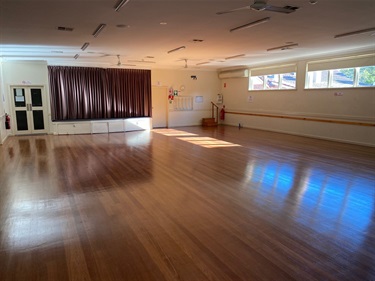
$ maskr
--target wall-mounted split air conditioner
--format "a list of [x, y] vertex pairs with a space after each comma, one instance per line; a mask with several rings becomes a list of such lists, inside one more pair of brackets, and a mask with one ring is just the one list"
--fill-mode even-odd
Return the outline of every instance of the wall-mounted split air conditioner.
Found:
[[245, 78], [249, 76], [249, 70], [247, 69], [234, 69], [236, 70], [231, 70], [219, 72], [219, 74], [218, 75], [220, 79], [235, 78]]

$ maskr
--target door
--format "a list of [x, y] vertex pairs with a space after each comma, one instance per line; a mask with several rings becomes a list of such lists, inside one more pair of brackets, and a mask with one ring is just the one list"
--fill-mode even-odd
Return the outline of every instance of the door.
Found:
[[29, 134], [34, 134], [47, 133], [47, 127], [46, 100], [43, 87], [25, 87], [22, 86], [18, 87], [11, 87], [12, 96], [13, 112], [12, 116], [14, 120], [13, 124], [14, 126], [13, 132], [14, 131], [16, 135]]
[[152, 127], [155, 128], [164, 128], [168, 126], [168, 113], [167, 106], [168, 104], [167, 87], [157, 86], [152, 86]]

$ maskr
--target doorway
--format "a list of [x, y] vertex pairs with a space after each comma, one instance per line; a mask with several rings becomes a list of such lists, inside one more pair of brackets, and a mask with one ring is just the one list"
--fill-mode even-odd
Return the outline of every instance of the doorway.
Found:
[[44, 87], [40, 86], [11, 86], [11, 93], [13, 125], [14, 127], [13, 131], [15, 135], [32, 134], [38, 134], [47, 133], [47, 105]]

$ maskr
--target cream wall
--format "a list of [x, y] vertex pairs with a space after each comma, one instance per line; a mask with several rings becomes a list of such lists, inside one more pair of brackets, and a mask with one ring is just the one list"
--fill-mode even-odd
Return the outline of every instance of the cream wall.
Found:
[[[46, 97], [46, 101], [48, 105], [50, 104], [49, 97], [48, 75], [47, 62], [43, 61], [12, 61], [10, 62], [3, 62], [2, 66], [5, 97], [5, 110], [7, 113], [11, 113], [11, 95], [10, 90], [11, 86], [43, 86]], [[48, 120], [51, 120], [50, 105], [48, 107]], [[11, 116], [14, 122], [15, 116]], [[12, 128], [14, 128], [14, 123], [12, 123]], [[50, 127], [50, 121], [47, 127]]]
[[[174, 110], [173, 104], [169, 103], [168, 116], [168, 126], [171, 127], [184, 126], [201, 125], [202, 118], [209, 117], [211, 116], [211, 101], [216, 101], [216, 97], [220, 92], [220, 81], [218, 78], [216, 71], [201, 71], [192, 69], [172, 70], [167, 70], [156, 69], [151, 72], [152, 86], [166, 86], [169, 90], [170, 86], [174, 89], [179, 91], [179, 95], [184, 96], [193, 96], [193, 110], [189, 111], [178, 111]], [[195, 103], [195, 96], [203, 96], [203, 103]], [[196, 80], [192, 79], [191, 76], [197, 76]], [[181, 91], [181, 86], [183, 86], [183, 91]]]
[[[279, 114], [321, 118], [339, 119], [356, 121], [375, 122], [375, 88], [351, 89], [309, 90], [304, 90], [306, 62], [301, 60], [298, 64], [298, 71], [297, 90], [289, 91], [248, 91], [248, 78], [236, 78], [219, 80], [216, 71], [202, 71], [191, 69], [174, 70], [156, 69], [151, 72], [152, 85], [171, 87], [179, 91], [179, 95], [192, 96], [194, 101], [193, 110], [189, 111], [174, 111], [173, 104], [169, 104], [168, 115], [168, 127], [200, 125], [202, 118], [211, 116], [211, 101], [216, 101], [217, 93], [223, 93], [227, 111], [234, 111], [256, 113]], [[264, 117], [236, 115], [227, 114], [224, 124], [238, 126], [239, 122], [243, 127], [254, 128], [327, 139], [375, 146], [375, 127], [354, 126], [298, 120], [293, 120]], [[9, 93], [11, 85], [33, 85], [44, 86], [49, 101], [48, 72], [46, 62], [25, 62], [0, 62], [0, 95], [1, 99], [0, 104], [0, 141], [4, 140], [9, 132], [4, 129], [4, 112], [10, 112]], [[203, 103], [195, 103], [195, 96], [203, 96]], [[252, 96], [252, 102], [248, 102], [248, 96]], [[50, 122], [50, 134], [54, 130]], [[197, 76], [197, 80], [191, 79], [192, 75]], [[335, 96], [338, 91], [343, 96]], [[50, 107], [48, 112], [50, 121]], [[183, 85], [184, 90], [180, 91]]]
[[[151, 70], [152, 81], [152, 85], [172, 87], [179, 91], [179, 95], [188, 96], [203, 96], [203, 103], [193, 103], [193, 111], [174, 111], [173, 104], [169, 104], [168, 117], [168, 123], [169, 127], [200, 125], [202, 117], [209, 117], [211, 114], [210, 102], [214, 100], [219, 92], [220, 84], [216, 71], [200, 71], [181, 69], [183, 70]], [[9, 101], [11, 97], [10, 87], [16, 85], [33, 86], [44, 86], [48, 104], [50, 104], [49, 97], [48, 74], [47, 63], [44, 61], [14, 61], [10, 62], [2, 62], [1, 68], [3, 72], [2, 78], [3, 82], [1, 86], [5, 100], [4, 106], [0, 102], [0, 117], [4, 111], [10, 113], [11, 107]], [[56, 130], [56, 123], [51, 122], [50, 106], [48, 106], [49, 133], [58, 133]], [[0, 127], [2, 140], [7, 132], [2, 128], [4, 121]], [[192, 75], [197, 76], [196, 81], [191, 78]], [[181, 92], [181, 86], [185, 89]]]
[[7, 137], [8, 132], [7, 131], [5, 128], [5, 90], [3, 78], [3, 73], [2, 69], [3, 65], [2, 61], [0, 61], [0, 144], [2, 144], [5, 140]]
[[[227, 111], [232, 111], [248, 113], [259, 113], [333, 119], [352, 121], [359, 121], [375, 123], [375, 88], [339, 89], [304, 89], [306, 62], [301, 61], [297, 63], [298, 70], [297, 73], [297, 90], [255, 91], [248, 91], [248, 78], [239, 78], [225, 79], [221, 80], [221, 90], [223, 94]], [[224, 124], [254, 128], [288, 133], [333, 140], [375, 146], [375, 127], [370, 127], [317, 122], [276, 118], [252, 116], [227, 114]], [[252, 96], [252, 102], [248, 102], [249, 96]], [[335, 93], [341, 93], [341, 96], [335, 95]]]

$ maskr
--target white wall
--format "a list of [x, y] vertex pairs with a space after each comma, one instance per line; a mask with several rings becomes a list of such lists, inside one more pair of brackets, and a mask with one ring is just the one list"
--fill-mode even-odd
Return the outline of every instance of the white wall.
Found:
[[[217, 93], [223, 93], [227, 111], [236, 111], [256, 113], [281, 114], [325, 118], [375, 122], [375, 88], [352, 89], [304, 90], [304, 83], [306, 62], [300, 61], [298, 65], [298, 73], [297, 90], [289, 91], [248, 91], [248, 78], [240, 78], [219, 80], [216, 72], [190, 69], [174, 70], [151, 70], [152, 85], [172, 87], [176, 90], [180, 90], [179, 95], [190, 96], [203, 96], [203, 103], [194, 103], [192, 111], [173, 111], [173, 104], [169, 104], [168, 119], [169, 127], [200, 125], [202, 118], [211, 116], [211, 101], [216, 101]], [[375, 127], [369, 127], [335, 124], [298, 120], [278, 119], [274, 118], [238, 115], [231, 115], [227, 114], [225, 124], [238, 126], [238, 122], [245, 127], [262, 129], [341, 141], [375, 146]], [[0, 116], [6, 112], [10, 112], [9, 93], [11, 85], [43, 85], [49, 99], [48, 74], [46, 62], [4, 62], [0, 63], [0, 83], [0, 97], [5, 99], [5, 104], [0, 100]], [[7, 133], [5, 130], [3, 116], [0, 120], [0, 141], [4, 139]], [[334, 96], [335, 92], [343, 93], [343, 96]], [[248, 95], [253, 97], [253, 102], [248, 102]], [[196, 76], [197, 80], [191, 79], [192, 74]], [[50, 125], [50, 133], [54, 127]], [[181, 86], [184, 86], [184, 91], [181, 91]]]
[[[352, 121], [375, 122], [375, 88], [339, 89], [304, 89], [305, 79], [306, 61], [301, 61], [297, 63], [298, 70], [297, 73], [297, 90], [252, 91], [248, 91], [248, 78], [238, 78], [221, 80], [221, 87], [227, 111], [233, 111], [247, 113], [260, 113], [280, 115], [286, 115], [345, 120]], [[255, 128], [308, 136], [320, 138], [367, 145], [375, 146], [375, 127], [370, 127], [306, 121], [253, 116], [227, 114], [225, 124], [238, 126], [240, 122], [243, 127]], [[248, 96], [252, 96], [252, 102], [248, 102]], [[342, 96], [335, 95], [338, 91]]]
[[[50, 103], [49, 95], [48, 76], [47, 62], [43, 61], [12, 61], [6, 62], [4, 61], [2, 65], [3, 74], [3, 78], [5, 97], [5, 111], [11, 114], [11, 95], [10, 90], [11, 86], [43, 86], [46, 97], [46, 101], [48, 105], [48, 120], [51, 120]], [[48, 127], [52, 126], [49, 121]], [[15, 118], [13, 115], [11, 118]]]
[[7, 138], [7, 134], [8, 134], [5, 128], [5, 88], [3, 76], [3, 70], [2, 72], [3, 64], [1, 60], [0, 62], [0, 144], [2, 144], [5, 140]]
[[[193, 111], [177, 111], [173, 109], [173, 103], [169, 103], [168, 118], [168, 127], [186, 126], [201, 125], [203, 117], [211, 117], [211, 101], [216, 102], [216, 97], [220, 92], [220, 81], [218, 78], [216, 71], [201, 71], [192, 69], [172, 70], [167, 70], [152, 70], [151, 75], [152, 85], [159, 86], [167, 86], [168, 90], [171, 86], [174, 89], [179, 91], [179, 95], [186, 96], [193, 96]], [[203, 96], [203, 103], [195, 103], [195, 96]], [[194, 80], [190, 77], [194, 75], [198, 78]], [[181, 91], [181, 86], [183, 86], [185, 90]]]
[[[199, 71], [187, 69], [180, 70], [151, 70], [152, 85], [172, 87], [179, 91], [179, 95], [188, 96], [203, 96], [203, 103], [193, 103], [193, 111], [174, 111], [173, 104], [169, 104], [168, 116], [169, 118], [168, 123], [169, 127], [200, 125], [202, 117], [210, 117], [211, 113], [211, 101], [215, 100], [220, 88], [220, 82], [215, 71]], [[15, 85], [22, 86], [44, 86], [47, 97], [48, 106], [50, 103], [49, 96], [48, 73], [47, 63], [43, 61], [13, 61], [11, 62], [2, 62], [3, 76], [3, 81], [2, 86], [5, 99], [4, 110], [9, 113], [11, 112], [11, 104], [7, 101], [11, 98], [10, 87]], [[51, 121], [50, 105], [48, 107], [49, 133], [57, 133], [55, 125]], [[194, 81], [190, 76], [194, 75], [198, 78]], [[6, 132], [2, 130], [0, 125], [1, 136]], [[184, 86], [184, 90], [181, 92], [181, 86]], [[1, 104], [0, 106], [0, 114], [2, 111]]]

